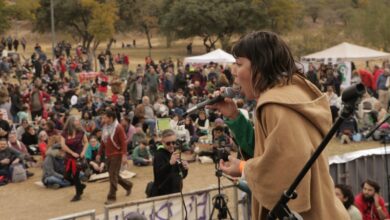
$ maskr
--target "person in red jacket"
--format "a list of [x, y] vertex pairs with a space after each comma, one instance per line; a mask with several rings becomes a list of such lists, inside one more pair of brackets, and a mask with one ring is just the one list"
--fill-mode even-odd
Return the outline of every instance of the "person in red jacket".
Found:
[[358, 71], [361, 79], [361, 81], [365, 87], [366, 87], [370, 94], [372, 94], [373, 90], [372, 86], [373, 84], [373, 75], [368, 71], [363, 69], [359, 69]]
[[362, 183], [362, 192], [358, 194], [355, 198], [355, 204], [363, 216], [363, 220], [383, 220], [389, 218], [389, 215], [385, 206], [384, 199], [379, 195], [380, 185], [374, 181], [370, 180], [367, 180]]
[[126, 135], [124, 129], [120, 123], [116, 119], [116, 112], [109, 109], [103, 113], [102, 117], [102, 121], [104, 124], [102, 131], [102, 135], [101, 146], [97, 155], [96, 159], [99, 163], [101, 157], [104, 151], [106, 158], [106, 162], [108, 169], [110, 185], [110, 189], [105, 203], [106, 205], [114, 203], [116, 199], [117, 184], [119, 183], [126, 191], [126, 196], [130, 195], [133, 184], [129, 181], [124, 179], [120, 176], [120, 169], [122, 164], [127, 162], [127, 152]]

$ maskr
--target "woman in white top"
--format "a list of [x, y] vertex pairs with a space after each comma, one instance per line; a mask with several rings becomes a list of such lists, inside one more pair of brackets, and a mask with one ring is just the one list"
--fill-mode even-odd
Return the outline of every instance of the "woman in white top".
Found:
[[337, 197], [341, 200], [348, 212], [350, 216], [351, 220], [362, 220], [362, 216], [360, 212], [354, 204], [354, 196], [349, 186], [341, 184], [336, 184], [335, 187], [335, 193]]

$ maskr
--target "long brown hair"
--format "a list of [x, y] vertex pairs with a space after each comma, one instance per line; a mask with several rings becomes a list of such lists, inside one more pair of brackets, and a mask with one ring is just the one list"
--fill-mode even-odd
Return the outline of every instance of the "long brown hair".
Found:
[[241, 38], [233, 48], [232, 51], [233, 56], [237, 58], [242, 57], [249, 59], [251, 63], [252, 75], [252, 88], [256, 94], [260, 94], [266, 90], [271, 88], [280, 83], [286, 82], [282, 79], [286, 79], [288, 84], [291, 80], [293, 75], [298, 74], [303, 76], [303, 74], [297, 67], [291, 51], [285, 42], [275, 33], [266, 31], [258, 31], [249, 34]]

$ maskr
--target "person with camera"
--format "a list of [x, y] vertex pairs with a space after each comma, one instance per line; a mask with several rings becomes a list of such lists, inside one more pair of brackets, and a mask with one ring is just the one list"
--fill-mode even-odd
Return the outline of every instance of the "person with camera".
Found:
[[103, 127], [102, 130], [102, 138], [101, 143], [98, 154], [95, 161], [100, 162], [103, 151], [105, 154], [107, 167], [109, 175], [110, 189], [105, 204], [108, 205], [114, 203], [116, 200], [116, 194], [118, 182], [126, 191], [126, 196], [130, 196], [133, 185], [133, 183], [121, 177], [120, 174], [121, 165], [127, 163], [127, 152], [126, 135], [124, 129], [120, 123], [116, 119], [116, 112], [109, 108], [108, 107], [102, 116]]
[[61, 140], [62, 144], [62, 148], [66, 153], [65, 161], [66, 169], [65, 178], [72, 183], [75, 187], [76, 195], [72, 198], [71, 202], [73, 202], [81, 200], [81, 196], [83, 193], [86, 185], [81, 183], [80, 176], [80, 166], [77, 164], [80, 164], [80, 160], [85, 157], [85, 154], [88, 142], [87, 138], [81, 127], [80, 120], [74, 116], [69, 116], [64, 126], [62, 134], [63, 140]]
[[367, 179], [361, 184], [362, 190], [359, 194], [355, 196], [355, 204], [363, 216], [363, 220], [381, 220], [388, 219], [389, 215], [387, 211], [383, 197], [379, 196], [380, 187], [378, 183], [372, 180]]
[[[256, 100], [257, 104], [254, 113], [254, 129], [242, 114], [230, 97], [207, 108], [218, 110], [222, 113], [243, 151], [253, 157], [245, 161], [229, 156], [229, 162], [220, 161], [220, 167], [223, 172], [234, 177], [244, 176], [252, 193], [252, 219], [267, 219], [268, 214], [276, 204], [283, 193], [288, 188], [329, 130], [332, 122], [329, 104], [324, 94], [313, 84], [309, 82], [298, 68], [288, 46], [277, 34], [265, 31], [258, 31], [249, 34], [240, 39], [234, 47], [232, 51], [237, 60], [234, 67], [235, 83], [241, 87], [241, 91], [247, 100]], [[298, 213], [305, 219], [349, 219], [348, 213], [342, 203], [337, 199], [335, 195], [333, 182], [329, 173], [329, 165], [326, 157], [323, 153], [314, 164], [310, 171], [303, 179], [297, 189], [298, 197], [288, 203], [290, 209]], [[242, 140], [244, 136], [247, 140]]]
[[158, 196], [170, 194], [180, 192], [183, 186], [182, 181], [188, 174], [188, 165], [187, 161], [181, 160], [180, 157], [180, 149], [175, 151], [175, 148], [179, 146], [177, 146], [177, 138], [175, 132], [171, 129], [167, 129], [162, 131], [161, 137], [161, 141], [163, 145], [158, 148], [154, 156], [153, 163], [154, 182], [153, 184], [151, 196]]

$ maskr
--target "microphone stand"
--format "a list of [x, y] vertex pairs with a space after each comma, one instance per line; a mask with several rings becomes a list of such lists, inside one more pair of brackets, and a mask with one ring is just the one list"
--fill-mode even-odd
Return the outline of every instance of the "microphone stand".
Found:
[[299, 220], [303, 219], [299, 214], [290, 210], [287, 204], [291, 199], [296, 199], [298, 195], [295, 191], [299, 184], [316, 160], [320, 155], [339, 128], [345, 119], [352, 115], [353, 111], [354, 112], [357, 101], [361, 96], [365, 90], [365, 87], [361, 84], [357, 84], [346, 89], [342, 95], [342, 99], [344, 103], [344, 106], [339, 117], [333, 125], [316, 150], [306, 163], [303, 168], [290, 186], [287, 191], [283, 192], [279, 200], [275, 205], [270, 211], [267, 216], [267, 220], [273, 220], [277, 219], [284, 220]]
[[[385, 164], [386, 180], [388, 193], [387, 191], [388, 201], [389, 203], [390, 201], [390, 186], [389, 182], [390, 182], [389, 178], [390, 178], [388, 165], [387, 148], [387, 141], [386, 136], [383, 136], [383, 143], [384, 151], [385, 157], [384, 155]], [[390, 119], [390, 115], [387, 115], [385, 119], [369, 132], [365, 137], [366, 139], [372, 136], [374, 133], [376, 131], [386, 122]], [[387, 132], [383, 131], [382, 132], [384, 133], [386, 135]], [[390, 207], [388, 207], [388, 210], [390, 210]]]

